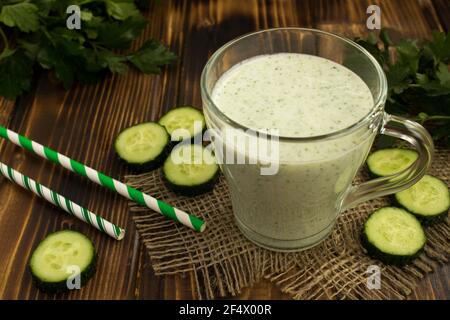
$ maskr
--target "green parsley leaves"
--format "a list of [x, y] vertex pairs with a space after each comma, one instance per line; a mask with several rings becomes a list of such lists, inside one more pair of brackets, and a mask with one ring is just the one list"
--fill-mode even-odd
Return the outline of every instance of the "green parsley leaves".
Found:
[[389, 93], [386, 108], [387, 112], [394, 114], [411, 117], [425, 125], [435, 140], [444, 143], [450, 144], [450, 33], [435, 32], [432, 39], [427, 41], [409, 40], [401, 40], [395, 45], [391, 40], [386, 30], [381, 30], [379, 40], [371, 33], [367, 39], [359, 38], [355, 40], [370, 52], [384, 68], [388, 79]]
[[[83, 83], [94, 83], [102, 80], [108, 72], [123, 74], [127, 72], [130, 65], [145, 73], [159, 73], [161, 66], [168, 64], [175, 60], [176, 56], [156, 40], [149, 40], [140, 48], [134, 52], [116, 51], [129, 49], [132, 43], [141, 33], [147, 24], [146, 20], [141, 14], [137, 6], [142, 1], [126, 0], [5, 0], [0, 2], [0, 49], [0, 88], [0, 95], [13, 100], [25, 91], [30, 90], [34, 71], [40, 69], [50, 69], [68, 90], [76, 81]], [[68, 30], [66, 22], [70, 15], [65, 11], [69, 5], [78, 5], [81, 10], [81, 29]]]
[[150, 40], [143, 44], [143, 46], [136, 52], [132, 54], [127, 57], [130, 62], [141, 71], [148, 74], [151, 73], [158, 73], [159, 69], [159, 65], [166, 64], [173, 60], [176, 56], [165, 48], [165, 47], [156, 41]]
[[37, 31], [39, 27], [38, 7], [32, 3], [24, 2], [20, 2], [2, 6], [0, 13], [0, 22], [4, 23], [7, 27], [17, 27], [20, 31], [24, 32]]
[[33, 61], [28, 58], [21, 50], [2, 59], [2, 63], [0, 65], [0, 95], [9, 99], [13, 99], [24, 91], [29, 90], [31, 85], [32, 75], [32, 67]]

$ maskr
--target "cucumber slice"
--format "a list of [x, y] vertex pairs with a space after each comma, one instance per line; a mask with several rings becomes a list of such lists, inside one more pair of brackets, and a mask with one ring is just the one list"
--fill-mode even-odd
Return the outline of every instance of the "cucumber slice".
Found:
[[419, 221], [411, 214], [405, 210], [393, 207], [386, 207], [378, 210], [371, 214], [365, 223], [362, 234], [362, 243], [370, 256], [388, 264], [403, 265], [409, 263], [421, 253], [426, 242], [426, 237], [423, 229]]
[[407, 168], [418, 159], [418, 152], [408, 149], [388, 148], [390, 149], [381, 149], [371, 154], [367, 159], [367, 164], [370, 171], [374, 176], [387, 176], [392, 175], [398, 173]]
[[65, 230], [50, 234], [43, 240], [39, 244], [32, 254], [29, 264], [32, 276], [38, 288], [47, 293], [55, 293], [68, 291], [67, 279], [70, 277], [72, 280], [77, 273], [74, 267], [79, 270], [80, 280], [80, 285], [83, 287], [95, 272], [96, 266], [96, 254], [95, 249], [92, 243], [87, 237], [80, 233], [69, 230]]
[[[191, 139], [200, 134], [206, 129], [206, 124], [204, 116], [202, 112], [198, 109], [191, 106], [181, 106], [173, 109], [169, 111], [163, 116], [159, 119], [159, 124], [163, 125], [171, 136], [171, 141], [179, 141]], [[185, 129], [181, 130], [176, 131], [178, 129]]]
[[164, 127], [157, 123], [153, 122], [147, 122], [127, 128], [120, 133], [116, 139], [115, 144], [115, 150], [121, 159], [138, 169], [149, 170], [154, 169], [160, 166], [168, 154], [170, 142], [168, 133]]
[[168, 187], [173, 191], [177, 193], [189, 196], [194, 196], [212, 190], [218, 178], [219, 172], [219, 167], [216, 162], [215, 158], [211, 151], [200, 145], [182, 144], [175, 148], [165, 162], [163, 168], [163, 174]]
[[440, 221], [448, 215], [448, 211], [450, 207], [450, 193], [447, 184], [443, 181], [435, 177], [426, 174], [421, 180], [411, 187], [405, 190], [395, 194], [395, 199], [398, 204], [416, 216], [422, 223], [429, 224]]

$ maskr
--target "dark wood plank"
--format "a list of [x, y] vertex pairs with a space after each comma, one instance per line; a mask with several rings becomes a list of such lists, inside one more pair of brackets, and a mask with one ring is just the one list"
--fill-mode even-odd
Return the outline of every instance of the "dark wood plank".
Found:
[[[209, 56], [224, 43], [243, 33], [271, 27], [286, 26], [315, 27], [353, 37], [365, 34], [366, 9], [369, 4], [381, 5], [383, 26], [394, 29], [396, 37], [430, 37], [432, 29], [448, 30], [449, 10], [448, 0], [297, 0], [255, 0], [175, 1], [167, 0], [158, 5], [153, 4], [149, 10], [150, 24], [135, 46], [151, 36], [160, 39], [179, 55], [179, 60], [159, 76], [146, 76], [133, 71], [122, 77], [114, 76], [95, 86], [77, 86], [66, 93], [48, 74], [42, 74], [34, 91], [13, 103], [0, 100], [0, 122], [38, 141], [104, 172], [118, 178], [129, 172], [116, 158], [111, 147], [114, 137], [122, 128], [141, 121], [157, 119], [163, 112], [175, 105], [188, 104], [201, 105], [199, 86], [200, 73]], [[0, 178], [0, 232], [2, 236], [0, 249], [0, 298], [85, 299], [192, 299], [194, 284], [188, 276], [155, 276], [151, 269], [151, 263], [136, 234], [125, 200], [112, 193], [33, 155], [0, 141], [0, 160], [6, 163], [126, 228], [129, 235], [120, 243], [112, 240], [80, 222], [65, 216], [59, 210]], [[94, 241], [99, 252], [99, 265], [96, 277], [81, 291], [56, 297], [44, 295], [36, 290], [26, 269], [26, 264], [31, 251], [46, 234], [65, 228], [73, 228], [87, 234]], [[449, 281], [450, 267], [446, 265], [421, 281], [411, 299], [450, 299]], [[239, 299], [288, 299], [274, 286], [265, 280], [255, 286], [244, 290]]]
[[450, 31], [450, 5], [449, 1], [445, 0], [432, 0], [436, 13], [439, 18], [440, 23], [445, 31], [448, 32]]
[[[0, 227], [10, 238], [8, 242], [14, 244], [10, 251], [2, 249], [1, 258], [8, 267], [5, 271], [5, 290], [2, 295], [6, 298], [49, 298], [36, 291], [26, 270], [26, 263], [32, 249], [47, 233], [66, 228], [79, 230], [88, 235], [94, 242], [99, 252], [100, 270], [104, 269], [85, 290], [71, 293], [71, 297], [113, 298], [126, 297], [126, 287], [122, 280], [129, 271], [127, 267], [127, 254], [133, 246], [133, 237], [127, 237], [123, 243], [117, 243], [80, 222], [63, 215], [61, 211], [14, 185], [9, 184], [1, 186], [7, 198], [0, 201], [8, 208], [13, 208], [14, 219], [8, 219], [7, 211], [2, 211]], [[92, 127], [99, 128], [108, 121], [104, 118], [112, 114], [102, 110], [97, 123], [92, 117], [93, 106], [102, 106], [101, 102], [106, 92], [113, 92], [113, 82], [105, 81], [101, 86], [88, 88], [77, 88], [67, 93], [62, 90], [59, 85], [45, 79], [41, 79], [35, 96], [30, 104], [17, 104], [11, 118], [9, 127], [58, 150], [76, 159], [83, 161], [109, 173], [119, 173], [121, 169], [116, 163], [114, 168], [108, 168], [108, 161], [96, 161], [97, 157], [107, 158], [109, 147], [104, 145], [109, 140], [102, 134], [98, 134]], [[75, 201], [130, 229], [132, 225], [126, 216], [126, 203], [106, 191], [35, 156], [9, 144], [2, 149], [2, 160], [25, 174], [71, 198]], [[113, 264], [107, 259], [115, 255], [117, 263]], [[109, 129], [115, 131], [109, 125], [103, 130], [108, 134]], [[119, 115], [126, 112], [118, 108]], [[93, 142], [91, 148], [85, 145]], [[107, 279], [119, 279], [111, 282]], [[108, 104], [104, 103], [104, 107], [108, 108]], [[101, 94], [96, 93], [103, 90]]]

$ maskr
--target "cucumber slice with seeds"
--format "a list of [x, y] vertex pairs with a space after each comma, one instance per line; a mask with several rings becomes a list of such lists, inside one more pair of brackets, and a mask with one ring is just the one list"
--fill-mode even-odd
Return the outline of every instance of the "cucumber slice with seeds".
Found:
[[[69, 276], [72, 280], [78, 274], [80, 279], [80, 285], [83, 287], [95, 272], [96, 264], [96, 254], [95, 249], [92, 243], [87, 237], [80, 233], [68, 230], [53, 233], [47, 236], [37, 247], [32, 254], [29, 264], [32, 276], [38, 288], [47, 293], [55, 293], [67, 291], [69, 290], [67, 283]], [[80, 270], [77, 274], [76, 269]]]
[[189, 196], [194, 196], [212, 190], [217, 180], [219, 173], [219, 167], [216, 162], [215, 158], [211, 151], [199, 145], [182, 144], [174, 149], [165, 162], [163, 168], [163, 174], [168, 187], [173, 191], [177, 193]]
[[115, 144], [115, 149], [120, 158], [137, 169], [148, 170], [154, 169], [160, 166], [168, 154], [170, 142], [169, 135], [164, 127], [157, 123], [153, 122], [147, 122], [127, 128], [120, 133], [116, 139]]
[[[204, 116], [201, 110], [198, 109], [191, 106], [181, 106], [168, 111], [165, 115], [160, 118], [159, 123], [164, 126], [170, 135], [172, 141], [179, 141], [192, 139], [196, 136], [202, 133], [206, 128], [206, 124]], [[182, 130], [177, 130], [178, 129], [184, 129]]]
[[423, 229], [419, 221], [411, 214], [403, 209], [392, 207], [386, 207], [378, 210], [371, 214], [365, 223], [362, 233], [362, 243], [370, 256], [383, 262], [388, 264], [403, 265], [409, 263], [421, 253], [426, 242], [426, 237]]
[[370, 171], [374, 176], [387, 176], [392, 175], [398, 173], [407, 168], [418, 159], [418, 152], [408, 149], [388, 148], [390, 149], [381, 149], [371, 154], [367, 159], [367, 164]]
[[405, 190], [395, 194], [395, 199], [398, 204], [416, 216], [422, 223], [429, 224], [440, 221], [447, 216], [450, 205], [450, 193], [447, 184], [443, 181], [435, 177], [426, 174], [421, 180], [411, 187]]

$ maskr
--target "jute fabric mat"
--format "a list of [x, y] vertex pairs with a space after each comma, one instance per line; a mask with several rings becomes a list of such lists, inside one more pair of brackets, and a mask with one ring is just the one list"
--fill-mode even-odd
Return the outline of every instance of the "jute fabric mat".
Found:
[[[188, 274], [194, 279], [196, 286], [195, 296], [200, 299], [213, 299], [219, 296], [237, 296], [243, 288], [252, 286], [263, 278], [269, 279], [283, 291], [295, 299], [315, 299], [323, 297], [338, 299], [405, 299], [417, 284], [418, 280], [448, 261], [450, 254], [450, 223], [448, 217], [444, 222], [426, 228], [427, 244], [423, 254], [410, 265], [403, 267], [388, 266], [367, 256], [360, 243], [360, 232], [364, 221], [371, 212], [390, 203], [385, 197], [364, 203], [339, 215], [336, 225], [331, 235], [319, 245], [306, 251], [295, 253], [277, 253], [259, 247], [246, 239], [234, 224], [229, 191], [223, 176], [212, 192], [192, 198], [176, 195], [167, 189], [162, 179], [160, 169], [148, 173], [126, 177], [128, 183], [187, 212], [193, 213], [203, 218], [207, 223], [206, 232], [197, 233], [181, 225], [177, 224], [150, 210], [132, 203], [129, 208], [133, 215], [140, 238], [147, 250], [156, 275]], [[450, 183], [450, 149], [441, 149], [436, 152], [430, 173]], [[381, 274], [381, 289], [370, 289], [367, 285], [369, 275], [366, 270], [373, 265], [378, 266]], [[355, 179], [355, 184], [370, 178], [364, 168]]]

